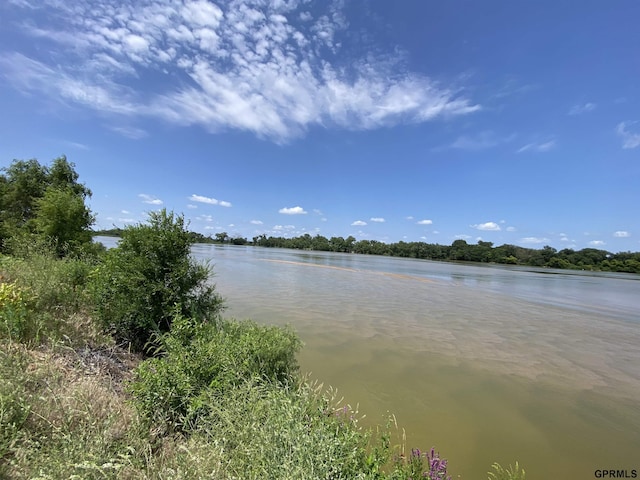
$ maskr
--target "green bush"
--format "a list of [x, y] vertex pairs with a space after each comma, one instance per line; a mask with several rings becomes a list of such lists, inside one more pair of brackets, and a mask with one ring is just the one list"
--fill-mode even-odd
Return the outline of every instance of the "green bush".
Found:
[[129, 227], [124, 230], [119, 245], [107, 252], [101, 265], [92, 273], [92, 287], [97, 316], [103, 326], [113, 333], [117, 341], [130, 344], [133, 351], [147, 351], [148, 343], [158, 334], [169, 331], [175, 310], [182, 315], [204, 321], [213, 321], [222, 307], [222, 299], [215, 291], [215, 286], [209, 283], [210, 269], [206, 266], [194, 262], [190, 256], [191, 237], [185, 227], [184, 217], [168, 213], [164, 210], [149, 213], [149, 223]]
[[142, 416], [157, 424], [176, 430], [190, 429], [210, 406], [205, 400], [212, 395], [224, 395], [235, 387], [254, 378], [284, 384], [291, 380], [298, 367], [295, 356], [301, 345], [296, 335], [289, 329], [270, 326], [261, 326], [249, 321], [238, 322], [225, 320], [219, 324], [203, 323], [177, 316], [173, 324], [171, 332], [158, 339], [164, 356], [147, 360], [138, 367], [132, 387], [136, 407]]

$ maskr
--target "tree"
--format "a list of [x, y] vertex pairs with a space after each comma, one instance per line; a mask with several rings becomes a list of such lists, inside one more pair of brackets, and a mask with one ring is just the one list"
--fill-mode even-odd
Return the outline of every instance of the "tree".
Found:
[[2, 169], [0, 180], [0, 240], [4, 242], [7, 238], [36, 234], [46, 241], [51, 242], [59, 255], [65, 254], [92, 242], [89, 229], [95, 219], [85, 204], [86, 199], [91, 196], [91, 192], [85, 185], [78, 182], [79, 175], [75, 170], [75, 165], [62, 156], [53, 161], [51, 167], [42, 166], [37, 160], [14, 160], [10, 166]]
[[94, 272], [93, 291], [96, 304], [96, 313], [105, 328], [111, 330], [118, 341], [130, 344], [133, 350], [142, 352], [147, 350], [147, 345], [157, 334], [169, 331], [174, 318], [179, 315], [201, 321], [213, 320], [222, 308], [222, 300], [209, 280], [211, 272], [208, 266], [196, 263], [190, 258], [191, 237], [185, 227], [185, 218], [163, 210], [149, 213], [148, 223], [124, 228], [119, 246], [107, 252], [103, 264]]
[[221, 232], [215, 234], [215, 241], [219, 243], [224, 243], [228, 241], [230, 237], [229, 236], [227, 232]]
[[72, 251], [76, 251], [84, 245], [90, 244], [92, 240], [90, 227], [94, 222], [95, 218], [85, 205], [82, 197], [76, 194], [69, 188], [60, 188], [50, 187], [45, 192], [42, 198], [36, 200], [36, 215], [34, 219], [35, 230], [51, 240], [56, 253], [61, 257]]

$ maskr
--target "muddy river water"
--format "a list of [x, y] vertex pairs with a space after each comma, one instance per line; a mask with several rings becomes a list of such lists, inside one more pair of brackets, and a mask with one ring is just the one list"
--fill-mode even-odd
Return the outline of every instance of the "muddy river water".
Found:
[[592, 479], [597, 469], [640, 470], [640, 276], [496, 266], [467, 265], [373, 256], [197, 244], [192, 251], [198, 259], [210, 261], [214, 268], [214, 282], [227, 301], [227, 315], [266, 323], [291, 324], [305, 343], [299, 358], [303, 370], [337, 389], [351, 406], [358, 404], [365, 425], [384, 423], [387, 414], [394, 413], [399, 427], [393, 441], [400, 444], [404, 428], [407, 447], [436, 448], [449, 462], [453, 478], [483, 479], [494, 460], [507, 465], [516, 460], [527, 469], [527, 478]]

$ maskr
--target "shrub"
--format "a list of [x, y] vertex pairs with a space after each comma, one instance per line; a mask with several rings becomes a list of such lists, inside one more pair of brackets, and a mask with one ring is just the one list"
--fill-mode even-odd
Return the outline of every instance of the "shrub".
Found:
[[191, 237], [185, 227], [184, 217], [168, 213], [164, 210], [149, 213], [149, 223], [125, 228], [119, 246], [108, 251], [103, 262], [93, 273], [93, 292], [97, 315], [104, 327], [112, 331], [117, 341], [128, 343], [134, 351], [146, 351], [148, 343], [155, 335], [169, 331], [175, 309], [182, 315], [203, 321], [212, 320], [222, 307], [222, 299], [215, 291], [215, 287], [208, 281], [211, 273], [209, 267], [195, 263], [190, 256]]
[[219, 324], [203, 323], [177, 316], [170, 332], [161, 337], [160, 346], [164, 354], [161, 358], [148, 359], [140, 365], [136, 372], [137, 377], [132, 386], [135, 404], [142, 416], [155, 423], [177, 430], [187, 430], [197, 423], [200, 416], [208, 411], [209, 405], [204, 400], [213, 395], [224, 395], [235, 387], [251, 379], [287, 384], [298, 369], [295, 355], [302, 344], [291, 330], [281, 327], [261, 326], [249, 321], [238, 322], [226, 320]]

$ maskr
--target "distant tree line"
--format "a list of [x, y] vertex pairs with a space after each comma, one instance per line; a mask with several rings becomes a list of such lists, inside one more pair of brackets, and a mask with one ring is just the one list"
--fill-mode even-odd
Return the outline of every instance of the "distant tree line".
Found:
[[455, 240], [450, 246], [417, 242], [384, 243], [376, 240], [357, 240], [352, 236], [327, 238], [320, 235], [312, 236], [308, 234], [294, 238], [268, 237], [264, 234], [253, 238], [253, 242], [247, 242], [257, 246], [379, 255], [432, 260], [507, 264], [566, 269], [591, 270], [640, 273], [640, 252], [627, 252], [615, 253], [593, 248], [587, 248], [580, 250], [566, 249], [558, 250], [547, 245], [540, 249], [533, 249], [507, 244], [495, 247], [492, 242], [479, 241], [475, 244], [470, 244], [463, 240]]
[[[254, 236], [251, 241], [241, 237], [230, 237], [227, 232], [216, 233], [213, 237], [194, 232], [189, 232], [193, 243], [210, 243], [267, 247], [377, 255], [433, 260], [505, 264], [580, 270], [640, 273], [640, 252], [628, 252], [612, 253], [601, 249], [587, 248], [576, 251], [568, 248], [560, 250], [545, 245], [542, 249], [535, 249], [506, 244], [495, 247], [492, 242], [480, 241], [475, 244], [470, 244], [461, 239], [455, 240], [450, 246], [420, 242], [408, 242], [386, 243], [374, 240], [357, 240], [352, 236], [327, 238], [321, 235], [312, 236], [308, 234], [291, 238], [267, 236], [265, 234]], [[120, 229], [96, 231], [96, 234], [119, 236]]]
[[[210, 236], [206, 236], [198, 232], [188, 231], [187, 233], [191, 243], [222, 244], [243, 245], [251, 243], [247, 239], [239, 236], [235, 237], [231, 237], [227, 232], [216, 233], [214, 237]], [[93, 236], [104, 236], [121, 237], [124, 231], [124, 229], [118, 227], [114, 227], [110, 229], [93, 230]]]

